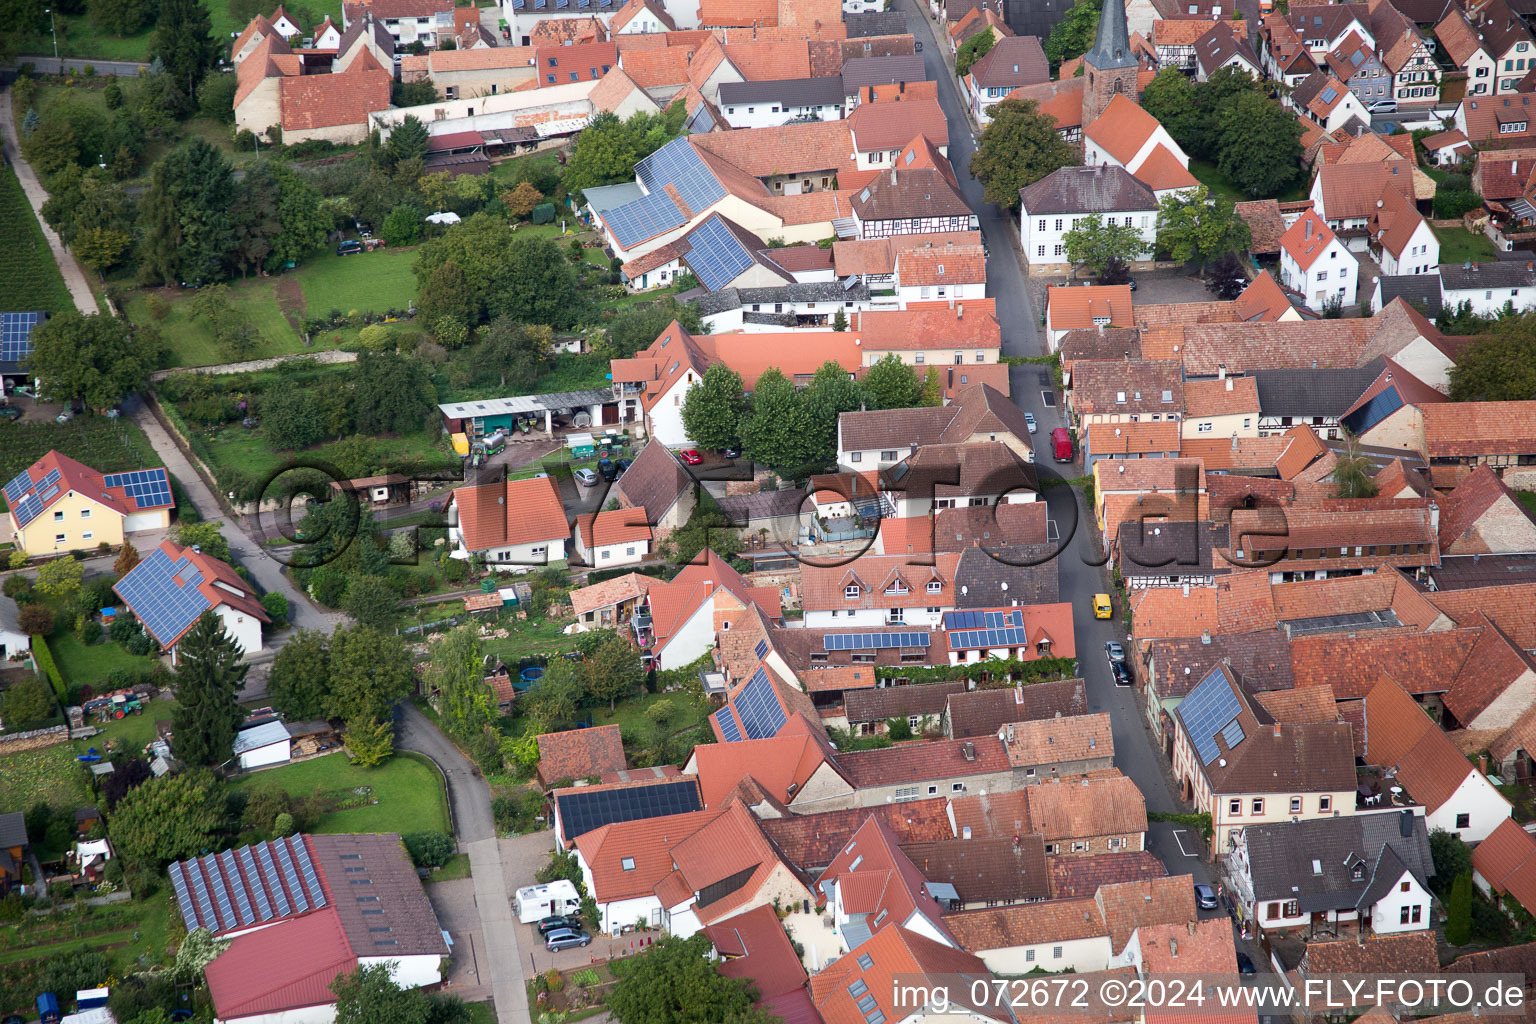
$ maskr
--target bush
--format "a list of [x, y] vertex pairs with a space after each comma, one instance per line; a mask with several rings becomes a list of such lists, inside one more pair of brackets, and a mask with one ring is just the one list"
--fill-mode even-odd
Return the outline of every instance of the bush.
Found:
[[290, 608], [288, 600], [285, 595], [279, 592], [274, 591], [263, 595], [260, 602], [263, 608], [272, 619], [272, 628], [281, 628], [287, 621]]
[[1471, 873], [1463, 873], [1456, 878], [1452, 887], [1445, 929], [1445, 939], [1448, 944], [1454, 946], [1464, 946], [1471, 940], [1473, 905], [1473, 881]]
[[3, 585], [4, 596], [11, 598], [19, 603], [24, 603], [32, 598], [33, 590], [33, 584], [31, 578], [24, 575], [13, 575], [6, 578]]
[[66, 690], [57, 666], [48, 647], [46, 639], [39, 635], [33, 637], [32, 646], [33, 659], [42, 670], [54, 689], [55, 694], [62, 702], [66, 697]]
[[439, 831], [429, 830], [403, 834], [402, 840], [416, 867], [438, 868], [443, 866], [455, 853], [455, 841], [453, 837]]
[[531, 215], [531, 222], [536, 225], [553, 223], [556, 215], [556, 206], [552, 203], [545, 203], [533, 208]]
[[34, 635], [48, 636], [53, 633], [55, 625], [55, 617], [52, 609], [45, 605], [35, 604], [25, 604], [19, 608], [19, 626], [23, 632]]
[[1482, 204], [1482, 197], [1470, 189], [1458, 190], [1441, 187], [1437, 190], [1433, 200], [1433, 214], [1438, 219], [1451, 219], [1458, 218], [1468, 211], [1478, 209]]

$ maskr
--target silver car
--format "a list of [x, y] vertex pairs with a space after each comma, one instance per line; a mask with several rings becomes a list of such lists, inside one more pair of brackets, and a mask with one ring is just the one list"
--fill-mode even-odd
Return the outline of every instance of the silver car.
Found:
[[582, 467], [575, 470], [573, 476], [577, 484], [586, 487], [595, 486], [598, 481], [598, 477], [595, 471], [589, 468]]
[[1025, 412], [1024, 417], [1029, 434], [1033, 434], [1037, 432], [1037, 423], [1035, 418], [1032, 413]]
[[570, 929], [558, 929], [546, 935], [546, 947], [548, 951], [553, 952], [571, 948], [588, 946], [591, 941], [591, 936], [584, 932]]

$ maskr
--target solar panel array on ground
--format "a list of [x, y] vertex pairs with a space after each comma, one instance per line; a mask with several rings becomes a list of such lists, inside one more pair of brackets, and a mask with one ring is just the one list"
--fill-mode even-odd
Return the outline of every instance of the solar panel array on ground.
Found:
[[562, 794], [556, 798], [565, 839], [572, 840], [603, 825], [702, 810], [696, 781], [692, 777], [674, 782], [584, 792], [578, 791]]
[[325, 906], [328, 899], [304, 840], [299, 836], [291, 836], [222, 853], [172, 864], [167, 871], [187, 930], [202, 927], [215, 934], [255, 926]]
[[45, 312], [10, 312], [0, 313], [0, 362], [18, 363], [23, 361], [32, 353], [32, 335], [37, 325], [48, 317]]
[[753, 255], [727, 227], [719, 216], [711, 216], [686, 236], [691, 248], [686, 257], [687, 265], [709, 291], [719, 291], [754, 264]]
[[[1230, 750], [1245, 737], [1240, 726], [1236, 721], [1243, 707], [1219, 668], [1214, 670], [1192, 690], [1178, 708], [1177, 712], [1203, 764], [1209, 764], [1219, 756], [1220, 750], [1216, 742], [1217, 734], [1223, 735]], [[1235, 732], [1226, 730], [1233, 725], [1237, 726]]]
[[114, 474], [108, 474], [103, 477], [104, 485], [109, 488], [123, 488], [138, 510], [163, 507], [174, 504], [166, 468], [155, 468]]
[[873, 650], [910, 647], [929, 648], [932, 634], [924, 632], [886, 632], [875, 633], [828, 634], [824, 638], [824, 649], [828, 651], [851, 650]]
[[163, 551], [157, 548], [119, 582], [114, 589], [151, 634], [164, 645], [174, 642], [210, 605], [209, 599], [197, 588], [203, 576], [185, 556], [174, 561]]

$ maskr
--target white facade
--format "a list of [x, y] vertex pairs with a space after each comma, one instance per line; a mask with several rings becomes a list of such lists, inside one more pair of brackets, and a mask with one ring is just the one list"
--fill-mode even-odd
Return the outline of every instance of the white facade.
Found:
[[225, 630], [247, 656], [262, 650], [261, 621], [254, 616], [225, 604], [220, 604], [213, 609]]
[[1357, 299], [1359, 265], [1356, 259], [1337, 237], [1332, 237], [1323, 252], [1304, 270], [1289, 251], [1283, 248], [1281, 254], [1281, 284], [1304, 296], [1306, 302], [1312, 309], [1321, 309], [1324, 303], [1336, 297], [1343, 307], [1354, 305]]
[[1422, 218], [1408, 241], [1401, 256], [1394, 255], [1386, 246], [1382, 245], [1379, 262], [1384, 276], [1431, 274], [1437, 273], [1440, 249], [1438, 240], [1428, 222]]
[[989, 969], [999, 975], [1025, 975], [1037, 969], [1050, 972], [1072, 971], [1081, 973], [1106, 970], [1112, 955], [1111, 939], [1106, 935], [1084, 938], [1044, 942], [970, 951], [979, 956]]
[[325, 30], [312, 41], [315, 49], [335, 49], [339, 48], [341, 36], [340, 32], [334, 23], [327, 21]]
[[640, 563], [650, 552], [651, 542], [647, 539], [638, 539], [633, 541], [604, 545], [591, 548], [578, 541], [577, 546], [578, 557], [595, 567], [601, 569]]
[[[807, 628], [886, 628], [893, 625], [903, 625], [911, 627], [941, 627], [943, 620], [943, 613], [954, 610], [952, 603], [923, 607], [839, 609], [816, 609], [806, 608], [803, 613], [803, 625]], [[900, 618], [892, 622], [891, 613], [899, 613]]]
[[[1092, 214], [1086, 212], [1079, 214], [1033, 214], [1026, 208], [1020, 208], [1020, 235], [1026, 261], [1032, 266], [1047, 266], [1056, 265], [1063, 268], [1068, 264], [1063, 236], [1075, 227], [1081, 219]], [[1102, 215], [1106, 223], [1113, 218], [1117, 223], [1134, 227], [1145, 241], [1145, 249], [1134, 258], [1139, 261], [1152, 259], [1156, 233], [1157, 210], [1155, 206], [1144, 210], [1122, 211]]]
[[731, 128], [760, 128], [781, 126], [793, 120], [810, 119], [829, 121], [842, 119], [844, 113], [842, 103], [833, 103], [814, 105], [793, 105], [774, 102], [759, 102], [748, 104], [738, 103], [720, 106], [720, 111]]
[[1186, 170], [1190, 159], [1165, 128], [1158, 124], [1145, 138], [1129, 161], [1123, 163], [1094, 141], [1085, 130], [1084, 141], [1084, 166], [1092, 166], [1101, 164], [1121, 166], [1134, 175], [1158, 146], [1164, 146]]
[[286, 762], [290, 759], [291, 741], [286, 729], [280, 722], [273, 722], [237, 733], [235, 744], [236, 760], [240, 769], [245, 770]]
[[[502, 570], [529, 571], [567, 558], [566, 545], [569, 538], [563, 537], [480, 550], [487, 563]], [[463, 560], [469, 558], [471, 552], [465, 545], [461, 528], [455, 524], [449, 527], [449, 540], [454, 549], [451, 557]]]
[[682, 420], [682, 403], [687, 390], [697, 382], [698, 378], [690, 368], [658, 400], [647, 413], [646, 431], [651, 439], [672, 448], [685, 447], [691, 443]]
[[1518, 312], [1529, 308], [1536, 303], [1536, 278], [1530, 285], [1515, 287], [1495, 287], [1453, 290], [1442, 286], [1442, 303], [1445, 310], [1454, 310], [1464, 303], [1470, 303], [1473, 312], [1480, 315], [1497, 315], [1508, 305]]
[[1438, 98], [1440, 71], [1422, 38], [1418, 42], [1412, 55], [1394, 77], [1395, 98], [1401, 101], [1419, 101]]
[[626, 23], [613, 34], [617, 35], [656, 34], [670, 31], [670, 27], [660, 20], [650, 9], [642, 7], [639, 11], [632, 16]]
[[1457, 834], [1466, 843], [1476, 843], [1486, 838], [1503, 820], [1511, 815], [1511, 806], [1487, 778], [1469, 766], [1467, 776], [1451, 797], [1437, 809], [1426, 814], [1426, 826], [1431, 831], [1438, 828]]
[[923, 302], [948, 299], [962, 300], [972, 298], [980, 299], [985, 297], [985, 281], [932, 286], [918, 285], [905, 286], [898, 284], [897, 291], [898, 307], [904, 309], [912, 302]]
[[[1466, 62], [1464, 67], [1467, 77], [1466, 96], [1479, 96], [1488, 95], [1495, 91], [1513, 91], [1500, 88], [1495, 79], [1496, 62], [1482, 47], [1478, 47]], [[1516, 81], [1523, 76], [1516, 76]]]

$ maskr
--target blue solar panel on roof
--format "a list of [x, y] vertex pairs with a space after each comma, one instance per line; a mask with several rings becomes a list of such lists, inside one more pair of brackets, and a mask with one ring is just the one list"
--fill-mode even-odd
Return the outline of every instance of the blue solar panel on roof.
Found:
[[725, 742], [740, 742], [744, 738], [741, 733], [736, 721], [728, 707], [724, 707], [714, 713], [715, 720]]
[[1340, 422], [1352, 434], [1358, 436], [1371, 429], [1403, 406], [1403, 401], [1395, 386], [1388, 386], [1365, 403], [1342, 418]]
[[641, 161], [637, 166], [637, 176], [649, 193], [661, 192], [663, 187], [670, 184], [676, 189], [683, 202], [695, 213], [700, 213], [725, 196], [726, 190], [705, 164], [685, 137], [674, 140]]
[[240, 859], [255, 907], [261, 921], [270, 920], [273, 916], [273, 910], [252, 852], [252, 847], [246, 846], [239, 850]]
[[282, 873], [283, 879], [296, 910], [301, 913], [309, 909], [309, 902], [300, 882], [291, 854], [287, 846], [281, 839], [273, 843], [274, 855]]
[[7, 503], [13, 506], [32, 488], [32, 482], [29, 471], [25, 469], [4, 486], [4, 493]]
[[1240, 722], [1234, 719], [1221, 731], [1221, 735], [1224, 740], [1229, 751], [1234, 748], [1246, 738]]
[[25, 527], [44, 510], [43, 502], [35, 495], [29, 495], [17, 505], [13, 507], [13, 513], [19, 526]]
[[263, 886], [270, 895], [279, 916], [287, 916], [292, 910], [281, 883], [280, 875], [272, 856], [271, 849], [272, 844], [268, 842], [256, 846], [256, 853], [262, 867]]
[[764, 639], [760, 639], [755, 646], [754, 651], [756, 657], [760, 659], [766, 656], [768, 652], [768, 642]]
[[1220, 750], [1214, 738], [1241, 714], [1241, 705], [1220, 668], [1214, 670], [1192, 690], [1178, 708], [1177, 712], [1203, 764], [1208, 764], [1219, 756]]
[[786, 722], [785, 712], [765, 670], [760, 667], [733, 702], [746, 734], [751, 739], [769, 738], [776, 735]]
[[296, 859], [312, 904], [317, 907], [324, 906], [327, 901], [306, 845], [300, 836], [290, 836], [289, 842]]
[[[156, 549], [116, 585], [116, 591], [153, 636], [164, 645], [174, 642], [209, 606], [209, 601], [195, 585], [202, 580], [201, 573], [191, 569], [185, 558], [173, 562], [162, 550]], [[175, 581], [179, 573], [184, 584], [178, 586]]]
[[685, 258], [688, 264], [703, 285], [710, 291], [719, 291], [754, 264], [753, 256], [735, 235], [731, 233], [718, 216], [709, 218], [686, 236], [692, 248]]
[[182, 917], [188, 931], [195, 930], [199, 925], [196, 907], [189, 893], [186, 882], [183, 876], [181, 865], [173, 863], [169, 868], [169, 875]]
[[565, 837], [572, 840], [603, 825], [702, 810], [696, 782], [689, 778], [674, 782], [589, 792], [575, 791], [557, 797], [557, 806]]
[[0, 314], [0, 361], [9, 362], [21, 362], [32, 353], [32, 335], [37, 325], [47, 316], [43, 312], [8, 312]]
[[108, 474], [103, 477], [103, 484], [109, 488], [121, 487], [134, 502], [136, 508], [141, 509], [163, 506], [173, 502], [167, 474], [164, 467], [116, 474]]

